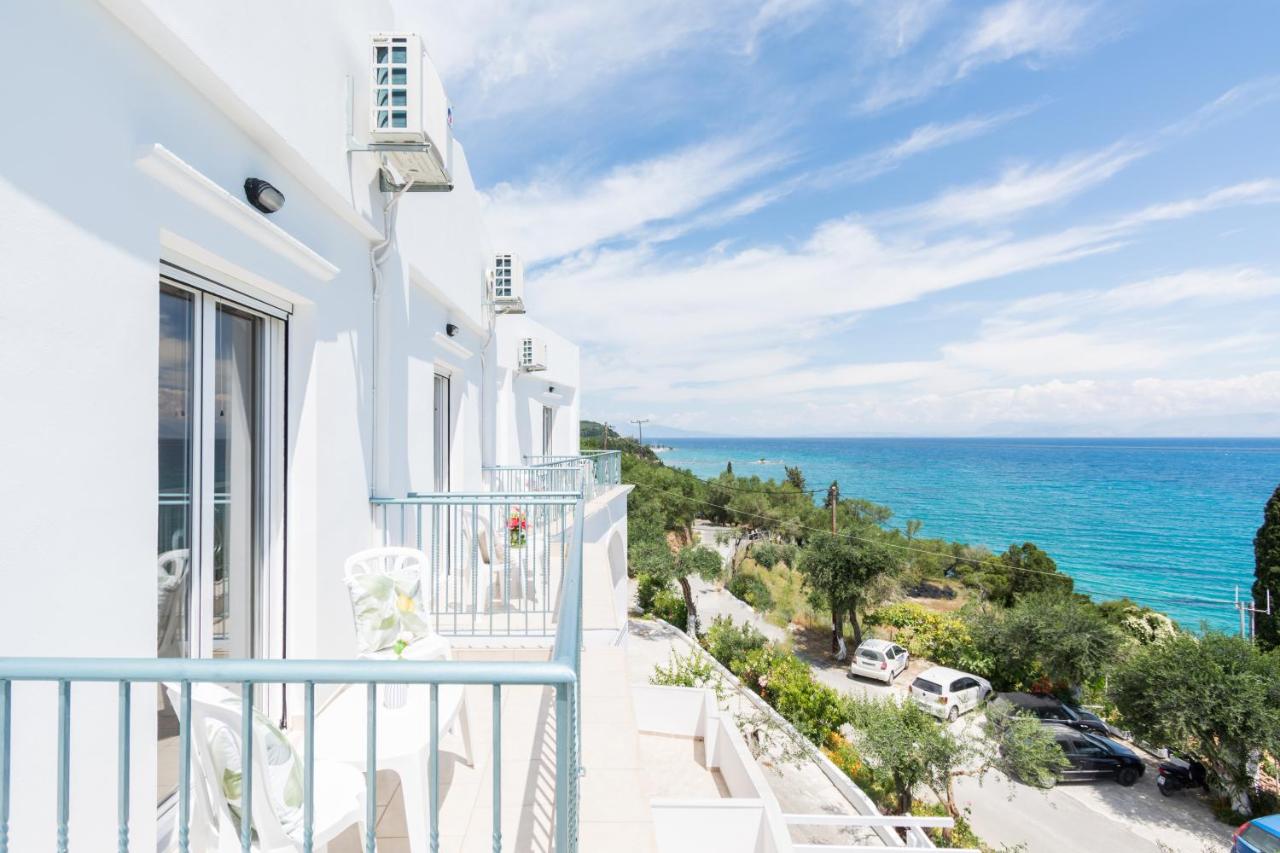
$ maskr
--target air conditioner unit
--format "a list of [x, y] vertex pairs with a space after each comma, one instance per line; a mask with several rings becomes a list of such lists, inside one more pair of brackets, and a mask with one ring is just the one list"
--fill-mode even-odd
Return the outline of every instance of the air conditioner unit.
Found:
[[527, 337], [520, 340], [518, 364], [520, 369], [525, 372], [533, 372], [547, 370], [547, 351], [545, 343], [536, 338]]
[[412, 33], [376, 33], [371, 36], [370, 116], [369, 135], [374, 146], [388, 146], [384, 151], [394, 183], [418, 190], [451, 189], [452, 181], [449, 168], [452, 140], [450, 107], [441, 79], [424, 51], [419, 37]]
[[518, 255], [507, 253], [495, 255], [492, 267], [489, 272], [490, 291], [496, 310], [500, 313], [526, 313], [523, 301], [524, 277], [523, 265]]

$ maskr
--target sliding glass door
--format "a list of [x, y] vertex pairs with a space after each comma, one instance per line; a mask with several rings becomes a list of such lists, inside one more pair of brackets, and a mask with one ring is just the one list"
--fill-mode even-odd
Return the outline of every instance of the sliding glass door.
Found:
[[[271, 493], [283, 464], [276, 452], [280, 402], [272, 397], [282, 389], [283, 320], [167, 277], [160, 284], [159, 364], [158, 643], [159, 657], [255, 658], [269, 654], [268, 605], [270, 535], [279, 503]], [[177, 717], [166, 695], [160, 695], [158, 801], [170, 800], [177, 786]]]
[[433, 396], [433, 487], [435, 492], [445, 492], [450, 490], [451, 483], [450, 388], [450, 379], [448, 375], [435, 374]]

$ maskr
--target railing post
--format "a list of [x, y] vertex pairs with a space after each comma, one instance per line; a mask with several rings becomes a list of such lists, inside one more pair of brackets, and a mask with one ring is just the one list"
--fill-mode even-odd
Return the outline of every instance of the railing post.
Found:
[[131, 682], [122, 680], [119, 684], [118, 713], [118, 779], [117, 786], [118, 808], [118, 853], [128, 853], [129, 847], [130, 817], [130, 793], [131, 697]]
[[9, 853], [8, 835], [10, 800], [11, 731], [12, 720], [11, 684], [9, 680], [0, 681], [0, 853]]
[[492, 734], [493, 738], [491, 759], [493, 767], [493, 816], [492, 847], [493, 853], [501, 853], [501, 695], [501, 684], [494, 684], [492, 700]]
[[57, 853], [68, 853], [68, 838], [70, 795], [70, 729], [71, 707], [71, 682], [63, 679], [59, 683], [59, 713], [57, 787], [58, 792], [57, 809]]
[[577, 770], [571, 766], [570, 757], [574, 735], [571, 727], [570, 707], [572, 684], [557, 684], [556, 689], [555, 710], [556, 732], [555, 838], [555, 853], [572, 853], [575, 845], [571, 845], [571, 839], [576, 841], [571, 830], [570, 801], [574, 785], [572, 777]]

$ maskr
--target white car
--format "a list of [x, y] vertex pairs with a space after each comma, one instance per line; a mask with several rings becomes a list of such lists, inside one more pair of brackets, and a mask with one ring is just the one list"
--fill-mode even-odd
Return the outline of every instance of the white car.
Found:
[[850, 675], [882, 680], [887, 684], [891, 684], [894, 678], [908, 667], [909, 653], [900, 646], [885, 640], [869, 639], [860, 644], [854, 654], [850, 666]]
[[933, 667], [920, 674], [911, 684], [910, 696], [921, 708], [940, 718], [953, 721], [961, 714], [974, 708], [987, 698], [993, 688], [986, 679], [964, 672], [944, 667]]

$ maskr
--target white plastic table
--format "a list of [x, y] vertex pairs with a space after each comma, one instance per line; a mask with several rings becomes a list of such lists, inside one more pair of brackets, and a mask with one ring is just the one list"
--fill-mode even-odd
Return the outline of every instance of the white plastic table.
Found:
[[[390, 709], [383, 704], [383, 690], [379, 688], [376, 719], [377, 731], [376, 757], [378, 769], [395, 772], [400, 780], [411, 852], [428, 853], [430, 836], [429, 779], [429, 761], [432, 736], [430, 729], [430, 686], [410, 685], [404, 706]], [[346, 763], [366, 773], [367, 692], [362, 686], [345, 687], [319, 714], [316, 721], [316, 759]], [[469, 765], [472, 761], [464, 688], [460, 685], [440, 685], [439, 690], [439, 734], [444, 735], [460, 722], [464, 757]]]

